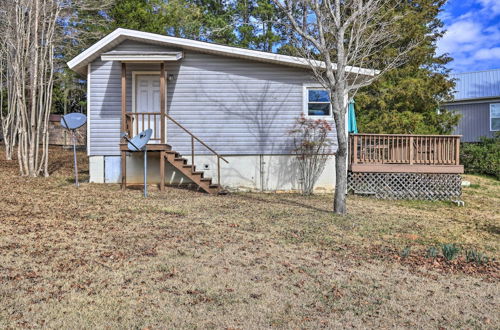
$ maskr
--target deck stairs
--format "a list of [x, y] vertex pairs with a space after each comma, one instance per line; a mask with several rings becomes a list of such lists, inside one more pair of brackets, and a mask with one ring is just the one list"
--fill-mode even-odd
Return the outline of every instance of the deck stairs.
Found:
[[198, 186], [202, 190], [210, 194], [219, 194], [223, 193], [220, 185], [212, 182], [212, 178], [204, 177], [204, 171], [196, 171], [196, 166], [193, 164], [188, 164], [188, 160], [181, 155], [177, 152], [173, 150], [169, 150], [164, 153], [165, 155], [165, 161], [172, 165], [176, 169], [188, 178]]

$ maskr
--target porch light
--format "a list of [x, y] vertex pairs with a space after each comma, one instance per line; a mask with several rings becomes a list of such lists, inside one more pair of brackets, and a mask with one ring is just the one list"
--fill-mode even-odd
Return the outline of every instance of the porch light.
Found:
[[167, 77], [168, 81], [173, 81], [174, 79], [174, 74], [168, 74], [168, 79]]

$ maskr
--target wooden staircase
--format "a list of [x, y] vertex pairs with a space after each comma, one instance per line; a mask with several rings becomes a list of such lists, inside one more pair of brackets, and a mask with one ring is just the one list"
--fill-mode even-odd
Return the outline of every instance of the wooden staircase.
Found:
[[211, 178], [207, 177], [204, 177], [204, 172], [200, 171], [196, 171], [196, 166], [192, 164], [188, 164], [188, 160], [175, 151], [170, 150], [163, 153], [166, 161], [188, 178], [192, 181], [200, 188], [204, 191], [210, 194], [218, 194], [223, 192], [220, 185], [217, 183], [213, 183]]
[[[165, 181], [165, 165], [167, 162], [184, 175], [204, 191], [210, 194], [224, 194], [228, 193], [220, 186], [221, 170], [220, 160], [229, 163], [224, 157], [219, 154], [174, 119], [167, 114], [161, 114], [164, 119], [168, 119], [187, 133], [191, 141], [191, 164], [188, 164], [188, 160], [172, 149], [170, 145], [165, 143], [165, 138], [164, 134], [158, 135], [157, 131], [153, 131], [153, 135], [151, 140], [160, 142], [147, 145], [147, 152], [160, 152], [160, 190], [164, 191]], [[196, 166], [194, 165], [195, 155], [195, 140], [211, 152], [217, 158], [217, 183], [212, 182], [212, 178], [204, 177], [204, 172], [200, 171], [196, 171]], [[140, 131], [137, 119], [142, 118], [142, 130], [156, 126], [156, 117], [160, 115], [157, 113], [126, 113], [125, 117], [126, 121], [124, 126], [130, 137], [134, 134], [133, 126], [135, 120], [135, 132]], [[129, 151], [127, 142], [123, 140], [120, 144], [121, 158], [121, 184], [123, 190], [127, 187], [126, 173], [126, 153], [135, 151]], [[153, 125], [151, 122], [151, 116], [153, 119]], [[144, 119], [148, 119], [144, 125]]]

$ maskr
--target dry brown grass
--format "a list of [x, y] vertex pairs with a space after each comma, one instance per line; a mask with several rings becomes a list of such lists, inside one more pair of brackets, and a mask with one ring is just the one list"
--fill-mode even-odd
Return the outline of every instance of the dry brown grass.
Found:
[[[101, 328], [150, 328], [167, 327], [196, 328], [317, 328], [321, 327], [392, 328], [497, 328], [499, 323], [499, 283], [494, 270], [479, 274], [434, 271], [425, 265], [407, 266], [392, 258], [402, 247], [411, 246], [414, 253], [422, 253], [428, 246], [443, 243], [457, 243], [498, 258], [499, 244], [500, 184], [490, 179], [473, 176], [466, 177], [477, 185], [464, 191], [465, 208], [446, 203], [378, 201], [359, 197], [349, 198], [350, 216], [341, 219], [330, 213], [331, 196], [304, 197], [284, 194], [234, 194], [227, 196], [210, 196], [193, 191], [170, 188], [164, 193], [153, 191], [145, 201], [138, 190], [120, 191], [118, 185], [83, 184], [78, 190], [72, 186], [71, 155], [55, 148], [52, 153], [53, 175], [49, 178], [19, 178], [15, 163], [0, 162], [0, 327]], [[82, 153], [79, 164], [86, 164]]]

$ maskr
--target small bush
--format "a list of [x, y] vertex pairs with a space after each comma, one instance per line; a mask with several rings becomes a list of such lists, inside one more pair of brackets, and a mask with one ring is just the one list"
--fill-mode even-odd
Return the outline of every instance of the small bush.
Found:
[[438, 255], [438, 249], [435, 247], [434, 246], [430, 247], [427, 251], [426, 256], [428, 258], [436, 258]]
[[489, 138], [483, 137], [479, 143], [463, 143], [461, 147], [461, 153], [460, 157], [461, 162], [464, 166], [465, 172], [468, 173], [484, 174], [493, 176], [500, 180], [500, 133], [497, 132], [494, 138]]
[[402, 250], [401, 255], [401, 257], [405, 258], [409, 256], [410, 254], [410, 249], [411, 251], [410, 247], [406, 247]]
[[454, 244], [443, 244], [442, 247], [442, 252], [443, 256], [446, 260], [450, 261], [456, 258], [458, 255], [461, 249]]
[[299, 180], [302, 194], [310, 196], [313, 192], [314, 186], [319, 177], [322, 173], [331, 150], [332, 142], [328, 135], [332, 131], [332, 127], [328, 121], [319, 119], [315, 120], [307, 118], [302, 114], [297, 120], [293, 129], [289, 131], [289, 135], [293, 138], [293, 152], [296, 156], [298, 162], [299, 174]]
[[479, 264], [485, 264], [489, 262], [489, 258], [485, 255], [475, 250], [467, 250], [466, 253], [466, 261], [471, 263], [473, 262]]

